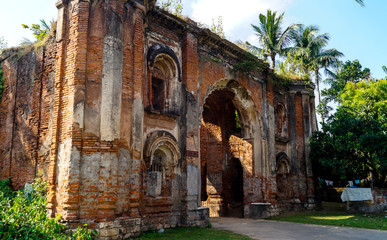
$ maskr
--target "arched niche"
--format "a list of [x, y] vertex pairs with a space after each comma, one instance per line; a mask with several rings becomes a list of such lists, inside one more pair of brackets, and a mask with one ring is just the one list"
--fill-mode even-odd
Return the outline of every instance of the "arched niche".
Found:
[[278, 175], [285, 175], [290, 173], [290, 168], [289, 159], [286, 153], [282, 152], [281, 152], [277, 154], [276, 159], [276, 171]]
[[171, 176], [178, 171], [177, 167], [179, 159], [181, 158], [181, 154], [176, 140], [170, 133], [163, 131], [159, 131], [151, 134], [148, 138], [146, 142], [144, 151], [145, 155], [144, 157], [148, 178], [147, 177], [148, 186], [147, 195], [152, 197], [163, 196], [170, 196], [171, 192], [170, 193]]
[[171, 113], [176, 112], [176, 104], [180, 102], [179, 97], [181, 81], [181, 71], [179, 62], [177, 57], [173, 50], [166, 46], [161, 44], [155, 44], [149, 48], [147, 57], [148, 63], [149, 82], [148, 91], [148, 98], [150, 110], [159, 112], [160, 113]]
[[275, 134], [277, 138], [284, 139], [284, 140], [288, 138], [288, 117], [286, 108], [284, 104], [280, 102], [279, 102], [276, 107], [275, 110]]

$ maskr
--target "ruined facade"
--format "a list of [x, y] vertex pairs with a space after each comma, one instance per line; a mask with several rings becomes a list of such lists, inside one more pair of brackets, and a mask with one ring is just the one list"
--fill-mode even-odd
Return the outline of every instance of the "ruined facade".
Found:
[[246, 53], [234, 44], [205, 29], [199, 28], [194, 21], [181, 19], [155, 7], [153, 1], [117, 0], [61, 0], [57, 2], [58, 18], [55, 38], [44, 46], [27, 52], [20, 50], [9, 51], [10, 56], [1, 62], [6, 83], [0, 110], [0, 178], [11, 176], [14, 187], [20, 188], [39, 173], [49, 182], [48, 207], [51, 215], [61, 214], [63, 220], [74, 227], [88, 222], [90, 227], [99, 229], [100, 237], [113, 238], [134, 235], [151, 227], [155, 229], [208, 224], [208, 216], [265, 217], [287, 209], [314, 207], [314, 187], [307, 142], [316, 125], [313, 88], [299, 80], [284, 85], [263, 62], [258, 72], [246, 72], [235, 66], [246, 61]]

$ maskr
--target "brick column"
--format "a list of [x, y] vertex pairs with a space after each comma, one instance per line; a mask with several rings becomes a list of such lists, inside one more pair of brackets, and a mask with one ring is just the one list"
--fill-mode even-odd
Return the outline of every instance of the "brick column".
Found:
[[[53, 215], [54, 212], [61, 214], [63, 219], [69, 221], [78, 220], [79, 214], [80, 162], [81, 164], [82, 136], [84, 109], [86, 70], [88, 25], [89, 11], [89, 1], [72, 1], [65, 3], [61, 1], [57, 3], [58, 10], [57, 52], [55, 75], [55, 90], [53, 120], [52, 131], [52, 140], [50, 156], [49, 177], [48, 207]], [[72, 7], [71, 13], [67, 14], [68, 5]]]

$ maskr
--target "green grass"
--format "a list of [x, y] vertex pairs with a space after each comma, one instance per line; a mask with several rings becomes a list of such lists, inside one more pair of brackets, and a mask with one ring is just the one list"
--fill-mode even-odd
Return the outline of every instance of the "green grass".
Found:
[[295, 213], [271, 218], [270, 220], [283, 221], [299, 223], [315, 224], [320, 225], [325, 225], [340, 226], [362, 228], [372, 229], [387, 230], [387, 217], [382, 214], [372, 214], [352, 213], [348, 213], [343, 210], [345, 205], [343, 204], [326, 203], [322, 211], [307, 212]]
[[191, 228], [178, 228], [167, 230], [163, 233], [151, 232], [153, 233], [145, 233], [141, 234], [139, 238], [134, 238], [139, 240], [146, 239], [166, 239], [170, 240], [177, 239], [182, 240], [180, 239], [194, 240], [198, 239], [199, 240], [252, 240], [251, 238], [238, 234], [227, 231], [222, 230], [218, 230], [210, 228], [204, 228], [195, 227]]

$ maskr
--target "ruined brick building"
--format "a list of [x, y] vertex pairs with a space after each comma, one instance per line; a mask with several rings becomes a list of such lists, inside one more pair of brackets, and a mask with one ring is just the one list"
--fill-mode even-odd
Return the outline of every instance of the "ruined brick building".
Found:
[[11, 176], [14, 187], [20, 188], [40, 172], [48, 182], [48, 208], [51, 215], [60, 214], [65, 222], [74, 226], [85, 223], [100, 230], [100, 237], [131, 236], [149, 228], [163, 228], [208, 224], [208, 216], [224, 216], [257, 217], [274, 215], [285, 209], [312, 207], [314, 202], [314, 187], [307, 142], [316, 126], [313, 88], [300, 81], [282, 84], [283, 80], [275, 76], [267, 64], [260, 62], [259, 72], [247, 73], [236, 66], [246, 61], [246, 53], [237, 46], [206, 29], [200, 28], [194, 21], [181, 19], [155, 7], [153, 1], [127, 0], [59, 0], [56, 35], [44, 45], [35, 49], [9, 49], [7, 58], [1, 62], [6, 82], [0, 109], [0, 178]]

